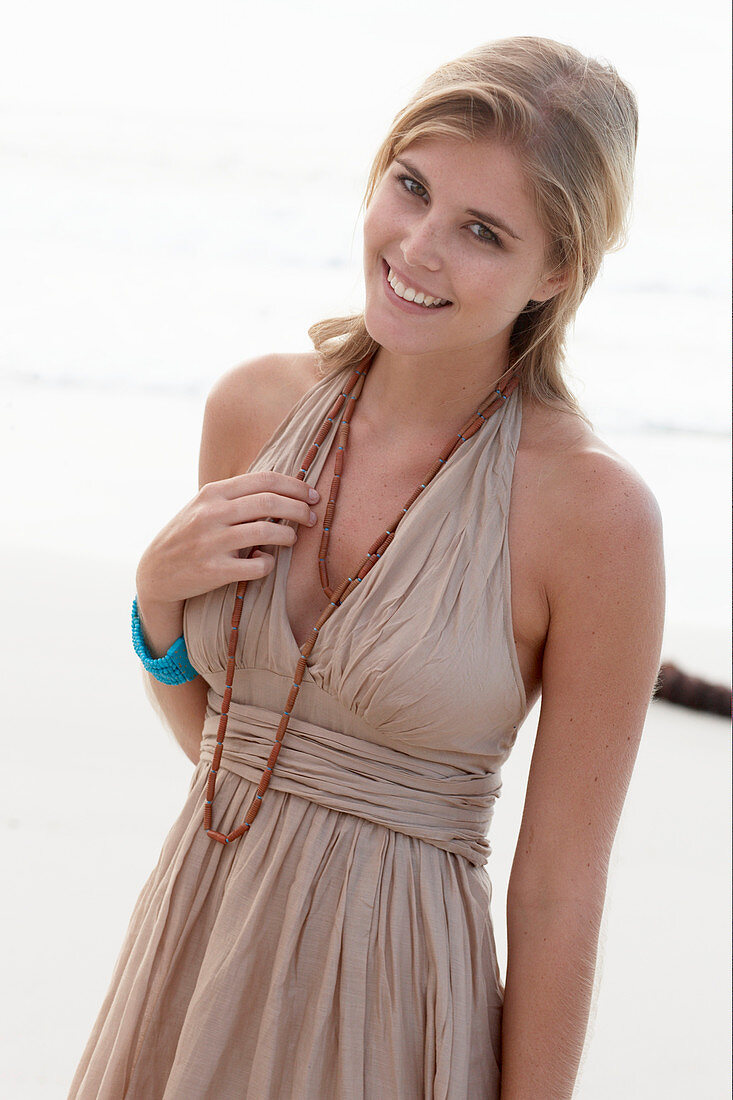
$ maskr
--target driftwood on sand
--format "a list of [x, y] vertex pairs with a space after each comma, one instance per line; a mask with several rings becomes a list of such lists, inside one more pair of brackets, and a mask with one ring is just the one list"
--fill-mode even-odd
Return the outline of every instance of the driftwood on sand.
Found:
[[730, 688], [687, 673], [671, 662], [665, 662], [660, 666], [653, 698], [666, 700], [672, 703], [692, 709], [731, 718], [733, 696]]

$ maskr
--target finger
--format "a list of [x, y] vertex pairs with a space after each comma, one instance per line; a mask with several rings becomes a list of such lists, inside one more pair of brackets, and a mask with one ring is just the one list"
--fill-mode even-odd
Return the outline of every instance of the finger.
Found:
[[229, 499], [261, 493], [272, 493], [289, 497], [298, 500], [311, 501], [310, 493], [312, 488], [298, 478], [275, 471], [256, 471], [239, 475], [214, 483], [224, 497]]
[[246, 523], [261, 519], [285, 519], [299, 524], [310, 525], [316, 521], [316, 515], [310, 503], [270, 492], [264, 492], [237, 498], [226, 502], [226, 517], [230, 524]]
[[271, 572], [275, 565], [275, 556], [255, 548], [250, 555], [245, 558], [238, 559], [242, 564], [241, 575], [234, 579], [258, 579], [266, 575]]
[[252, 550], [250, 557], [250, 560], [261, 560], [269, 567], [275, 565], [275, 556], [258, 548]]
[[223, 544], [226, 548], [246, 550], [262, 546], [291, 545], [296, 541], [297, 536], [294, 528], [287, 525], [266, 520], [259, 520], [254, 522], [233, 525], [225, 530]]

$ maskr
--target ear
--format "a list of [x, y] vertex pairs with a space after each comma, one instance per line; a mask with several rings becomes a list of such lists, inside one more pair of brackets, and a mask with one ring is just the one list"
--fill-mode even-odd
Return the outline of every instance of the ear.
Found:
[[567, 286], [569, 278], [569, 274], [566, 269], [560, 269], [546, 274], [540, 277], [533, 290], [530, 301], [537, 303], [547, 301], [556, 295]]

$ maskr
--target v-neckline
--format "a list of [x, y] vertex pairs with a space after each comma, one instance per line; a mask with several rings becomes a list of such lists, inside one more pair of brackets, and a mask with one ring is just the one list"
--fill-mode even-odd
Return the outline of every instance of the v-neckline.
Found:
[[[291, 648], [298, 657], [302, 656], [301, 648], [297, 643], [288, 612], [287, 591], [292, 562], [293, 546], [283, 544], [278, 547], [278, 555], [275, 571], [275, 583], [278, 588], [278, 597], [281, 601], [280, 614]], [[320, 478], [329, 457], [333, 443], [337, 437], [341, 420], [341, 415], [334, 423], [326, 440], [322, 443], [319, 452], [316, 482], [308, 483], [315, 485]], [[352, 603], [361, 587], [361, 583], [348, 597], [343, 606], [352, 607]], [[319, 634], [327, 628], [332, 621], [332, 616], [320, 627]], [[328, 599], [324, 593], [324, 600], [322, 611], [328, 606]], [[399, 531], [398, 527], [393, 540], [398, 537]], [[339, 607], [334, 614], [338, 614], [342, 607]], [[354, 569], [360, 563], [354, 562]], [[284, 561], [280, 557], [286, 555]], [[301, 644], [305, 645], [306, 640]]]
[[[287, 588], [291, 569], [293, 545], [278, 545], [276, 565], [274, 571], [274, 584], [277, 589], [277, 597], [280, 601], [280, 615], [285, 633], [294, 656], [298, 658], [303, 655], [297, 642], [288, 613]], [[320, 478], [331, 451], [332, 446], [337, 437], [344, 410], [332, 426], [328, 436], [321, 445], [316, 461], [310, 468], [310, 472], [317, 469], [316, 481], [307, 483], [315, 485]], [[443, 470], [439, 471], [438, 477], [432, 480], [413, 503], [405, 515], [413, 515], [420, 505], [432, 485], [450, 466], [450, 459]], [[351, 592], [343, 606], [351, 610], [356, 606], [360, 591], [363, 586], [363, 582]], [[319, 637], [331, 624], [342, 609], [340, 606], [319, 630]], [[403, 531], [403, 520], [398, 525], [388, 551], [391, 550]], [[462, 446], [468, 447], [482, 437], [480, 430]], [[365, 582], [380, 565], [378, 561], [364, 579]], [[498, 409], [494, 415], [503, 417], [504, 409]], [[324, 592], [324, 602], [322, 610], [329, 604]], [[354, 569], [359, 565], [360, 560], [354, 563]], [[282, 553], [286, 555], [285, 559], [281, 560]], [[502, 430], [500, 424], [496, 431]], [[512, 645], [516, 645], [512, 636]], [[459, 454], [461, 448], [454, 454]], [[345, 368], [343, 374], [347, 373]]]
[[[302, 656], [301, 648], [297, 643], [288, 612], [287, 589], [291, 570], [293, 545], [278, 545], [274, 584], [278, 588], [277, 597], [281, 600], [280, 613], [286, 635], [294, 655]], [[308, 483], [315, 485], [320, 478], [329, 457], [333, 443], [337, 438], [346, 405], [344, 405], [338, 418], [331, 426], [329, 434], [321, 445], [316, 459], [309, 471], [317, 470], [315, 481]], [[357, 588], [351, 592], [343, 606], [353, 610], [361, 588], [374, 569], [378, 569], [380, 563], [376, 563]], [[428, 490], [429, 486], [413, 503], [409, 510], [410, 514], [419, 506], [421, 499]], [[389, 550], [400, 536], [402, 522], [395, 531]], [[333, 622], [332, 615], [319, 630], [319, 636]], [[362, 558], [355, 562], [353, 568], [357, 569], [366, 554], [366, 549]], [[322, 611], [328, 606], [328, 599], [324, 593], [324, 600]], [[346, 378], [353, 367], [342, 370]], [[342, 608], [340, 606], [334, 613], [337, 617]], [[283, 553], [287, 556], [282, 562], [280, 557]], [[343, 379], [339, 378], [339, 385], [343, 385]], [[302, 644], [306, 644], [307, 638]]]
[[[302, 656], [301, 649], [298, 645], [288, 613], [287, 592], [288, 582], [291, 570], [293, 545], [279, 545], [277, 552], [278, 556], [275, 571], [275, 584], [278, 588], [278, 597], [281, 601], [280, 614], [286, 634], [294, 655]], [[344, 405], [338, 418], [332, 425], [329, 434], [320, 447], [316, 462], [310, 467], [310, 471], [317, 470], [316, 480], [308, 483], [315, 485], [320, 478], [329, 457], [333, 443], [337, 438], [340, 426], [346, 406]], [[380, 565], [378, 561], [354, 590], [349, 595], [343, 606], [353, 610], [364, 583]], [[410, 507], [408, 514], [412, 515], [417, 508], [433, 483], [432, 480]], [[319, 637], [330, 625], [342, 609], [340, 606], [319, 630]], [[399, 538], [404, 525], [401, 521], [387, 550], [391, 549]], [[355, 562], [353, 568], [357, 569], [366, 554], [366, 549], [362, 558]], [[328, 599], [324, 592], [324, 601], [322, 611], [328, 606]], [[353, 367], [342, 370], [346, 378]], [[284, 552], [286, 556], [283, 564], [279, 558]], [[302, 644], [306, 644], [307, 638]]]

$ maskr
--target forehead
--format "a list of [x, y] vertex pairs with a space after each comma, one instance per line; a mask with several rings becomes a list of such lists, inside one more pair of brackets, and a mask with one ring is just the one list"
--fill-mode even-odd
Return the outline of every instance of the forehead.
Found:
[[411, 143], [396, 155], [395, 159], [406, 161], [421, 172], [437, 196], [455, 202], [462, 207], [500, 211], [528, 229], [528, 222], [536, 222], [535, 201], [526, 173], [516, 149], [506, 143], [487, 137], [472, 140], [465, 137], [422, 137]]
[[488, 187], [497, 187], [504, 184], [519, 192], [530, 194], [525, 172], [517, 151], [507, 144], [491, 138], [472, 139], [457, 137], [440, 136], [427, 138], [423, 137], [411, 143], [396, 155], [396, 159], [408, 159], [427, 174], [429, 170], [438, 182], [468, 187], [480, 191]]

